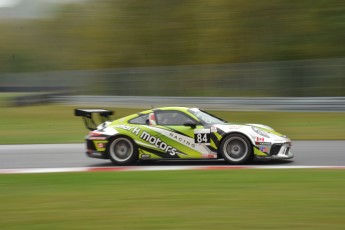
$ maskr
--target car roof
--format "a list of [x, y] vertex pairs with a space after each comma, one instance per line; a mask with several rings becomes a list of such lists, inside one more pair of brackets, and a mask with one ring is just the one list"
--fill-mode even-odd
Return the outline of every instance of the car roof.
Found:
[[173, 110], [186, 111], [191, 108], [187, 107], [178, 107], [174, 106], [176, 107], [165, 107], [155, 108], [151, 110]]

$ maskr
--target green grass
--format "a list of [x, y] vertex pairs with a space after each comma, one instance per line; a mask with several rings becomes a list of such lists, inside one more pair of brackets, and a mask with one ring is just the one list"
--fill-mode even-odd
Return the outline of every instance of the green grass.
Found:
[[[0, 107], [0, 144], [19, 144], [42, 143], [65, 143], [82, 142], [84, 137], [87, 133], [80, 117], [74, 117], [73, 113], [74, 107], [70, 106], [46, 105], [42, 106], [14, 107]], [[279, 132], [286, 134], [293, 140], [322, 140], [345, 139], [345, 113], [309, 113], [277, 112], [224, 112], [210, 111], [213, 113], [231, 122], [252, 123], [262, 123], [273, 127]], [[118, 118], [143, 110], [141, 109], [113, 108], [116, 112], [114, 118]]]
[[37, 93], [23, 92], [24, 93], [18, 92], [10, 92], [6, 93], [0, 93], [0, 107], [5, 106], [11, 106], [12, 102], [10, 101], [12, 100], [16, 97], [22, 96], [26, 96], [35, 95], [44, 94], [44, 92]]
[[345, 195], [344, 170], [252, 170], [194, 171], [129, 172], [38, 174], [24, 175], [0, 175], [0, 229], [36, 229], [176, 229], [327, 229], [342, 229], [345, 225]]
[[[20, 144], [43, 143], [69, 143], [82, 142], [85, 135], [89, 132], [85, 128], [81, 118], [74, 116], [74, 107], [68, 106], [47, 105], [45, 106], [11, 107], [7, 107], [1, 108], [0, 119], [0, 144]], [[132, 109], [119, 109], [117, 112], [115, 117], [120, 117], [139, 111]]]

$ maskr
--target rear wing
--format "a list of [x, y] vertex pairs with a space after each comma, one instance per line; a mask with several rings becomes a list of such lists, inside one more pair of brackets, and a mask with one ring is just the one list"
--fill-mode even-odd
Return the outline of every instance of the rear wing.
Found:
[[[76, 116], [81, 116], [87, 129], [91, 130], [92, 131], [97, 129], [97, 125], [98, 125], [105, 122], [110, 120], [110, 116], [114, 114], [114, 112], [110, 110], [100, 109], [75, 109], [74, 114]], [[95, 119], [93, 115], [94, 114], [98, 114], [98, 123]]]

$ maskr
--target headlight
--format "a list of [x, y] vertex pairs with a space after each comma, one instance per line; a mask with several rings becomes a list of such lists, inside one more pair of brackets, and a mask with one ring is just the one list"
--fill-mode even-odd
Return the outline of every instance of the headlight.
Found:
[[267, 132], [256, 127], [252, 126], [253, 131], [262, 136], [269, 138], [270, 137], [268, 133]]

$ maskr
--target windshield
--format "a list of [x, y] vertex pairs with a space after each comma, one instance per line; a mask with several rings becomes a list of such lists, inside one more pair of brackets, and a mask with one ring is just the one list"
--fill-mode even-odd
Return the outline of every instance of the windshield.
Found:
[[227, 122], [213, 115], [201, 110], [194, 108], [192, 109], [190, 109], [189, 112], [190, 112], [198, 118], [199, 118], [203, 125], [209, 125], [220, 124], [224, 124]]

